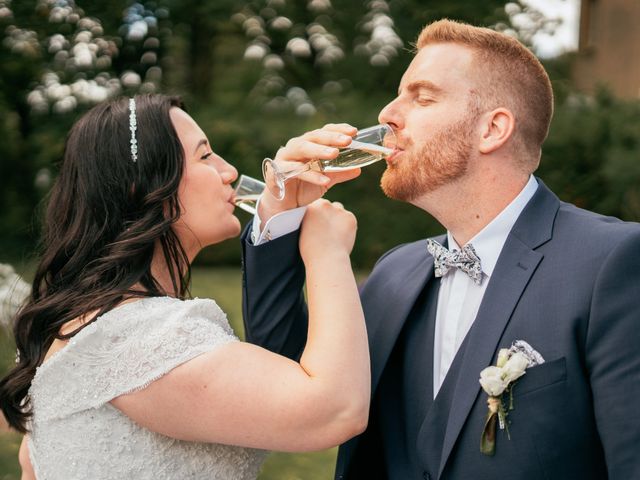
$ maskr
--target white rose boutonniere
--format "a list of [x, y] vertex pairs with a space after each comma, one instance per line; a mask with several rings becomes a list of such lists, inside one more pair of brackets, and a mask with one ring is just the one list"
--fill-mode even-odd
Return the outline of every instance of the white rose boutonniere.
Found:
[[[519, 339], [508, 349], [501, 349], [495, 366], [489, 366], [481, 371], [479, 381], [483, 389], [489, 396], [487, 401], [489, 410], [487, 416], [481, 438], [481, 453], [492, 456], [495, 452], [496, 424], [499, 424], [501, 430], [506, 430], [508, 438], [510, 438], [506, 417], [509, 411], [513, 409], [513, 388], [517, 379], [524, 375], [527, 368], [544, 363], [543, 357], [527, 343]], [[509, 395], [509, 400], [507, 405], [504, 397], [505, 392]]]

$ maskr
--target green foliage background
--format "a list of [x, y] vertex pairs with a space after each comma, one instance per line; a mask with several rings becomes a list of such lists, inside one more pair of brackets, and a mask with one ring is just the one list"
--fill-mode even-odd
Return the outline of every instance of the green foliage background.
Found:
[[[214, 150], [236, 166], [240, 172], [259, 177], [262, 158], [270, 156], [291, 137], [330, 122], [348, 122], [359, 127], [375, 123], [379, 110], [393, 98], [401, 75], [411, 59], [411, 45], [423, 24], [444, 16], [481, 25], [504, 27], [509, 23], [502, 0], [479, 2], [460, 0], [454, 2], [390, 0], [388, 13], [404, 46], [387, 66], [372, 66], [366, 58], [353, 53], [353, 47], [361, 38], [368, 2], [333, 0], [332, 9], [322, 15], [314, 15], [303, 2], [281, 2], [272, 0], [236, 1], [178, 1], [143, 2], [94, 0], [79, 2], [86, 16], [101, 20], [105, 38], [114, 39], [120, 48], [108, 70], [114, 77], [129, 69], [143, 75], [148, 66], [140, 64], [140, 54], [148, 49], [142, 41], [128, 40], [123, 34], [123, 11], [137, 5], [155, 11], [162, 7], [169, 14], [159, 19], [154, 33], [161, 42], [155, 50], [163, 74], [156, 90], [184, 96], [190, 112], [210, 138]], [[632, 220], [640, 219], [640, 200], [637, 187], [640, 175], [640, 106], [638, 101], [621, 101], [603, 91], [593, 98], [580, 95], [571, 90], [570, 75], [571, 55], [547, 62], [556, 92], [556, 112], [538, 174], [562, 199], [586, 208]], [[44, 47], [37, 52], [19, 54], [0, 45], [0, 223], [0, 260], [18, 260], [31, 256], [39, 234], [38, 209], [49, 188], [34, 184], [38, 171], [44, 168], [55, 174], [69, 127], [91, 104], [80, 103], [74, 111], [62, 114], [33, 112], [26, 99], [46, 69], [55, 65]], [[386, 199], [378, 187], [383, 164], [366, 169], [359, 179], [330, 190], [328, 198], [344, 202], [359, 218], [359, 236], [352, 258], [356, 266], [367, 269], [389, 247], [443, 230], [432, 218], [411, 206]], [[257, 87], [266, 74], [261, 62], [242, 60], [245, 49], [251, 41], [233, 14], [262, 11], [269, 5], [278, 5], [278, 13], [295, 21], [289, 32], [270, 30], [271, 52], [279, 53], [285, 65], [278, 73], [285, 84], [281, 91], [267, 92]], [[329, 66], [314, 65], [314, 58], [295, 58], [284, 51], [289, 37], [304, 35], [304, 26], [319, 21], [342, 43], [345, 57]], [[15, 24], [35, 30], [41, 47], [54, 32], [72, 37], [72, 27], [47, 22], [45, 0], [28, 0], [10, 3], [14, 17], [0, 20], [0, 28]], [[314, 116], [297, 116], [292, 108], [269, 109], [264, 106], [270, 96], [282, 96], [290, 86], [302, 87], [316, 108]], [[206, 250], [197, 261], [202, 264], [239, 264], [239, 243], [233, 240]], [[136, 88], [124, 88], [122, 94], [132, 94]], [[94, 77], [98, 71], [87, 71], [80, 74]], [[238, 213], [245, 222], [250, 218]]]

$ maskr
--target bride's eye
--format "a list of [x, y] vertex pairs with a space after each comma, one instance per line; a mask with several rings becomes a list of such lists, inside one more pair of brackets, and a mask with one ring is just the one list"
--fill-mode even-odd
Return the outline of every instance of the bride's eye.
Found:
[[201, 157], [201, 160], [207, 160], [213, 153], [214, 152], [209, 152], [205, 154]]

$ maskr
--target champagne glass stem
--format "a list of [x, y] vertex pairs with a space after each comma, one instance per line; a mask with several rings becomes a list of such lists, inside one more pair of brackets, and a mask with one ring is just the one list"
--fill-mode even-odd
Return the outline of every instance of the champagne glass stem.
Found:
[[301, 174], [311, 170], [321, 171], [322, 169], [321, 163], [317, 160], [313, 160], [308, 162], [297, 168], [292, 169], [287, 171], [277, 173], [280, 179], [283, 183], [292, 178], [301, 175]]

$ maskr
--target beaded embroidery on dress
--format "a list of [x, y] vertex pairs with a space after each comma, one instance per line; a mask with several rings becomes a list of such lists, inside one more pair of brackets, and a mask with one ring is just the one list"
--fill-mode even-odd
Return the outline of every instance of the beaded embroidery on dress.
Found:
[[186, 361], [226, 343], [238, 340], [233, 333], [223, 312], [213, 300], [199, 299], [183, 301], [167, 296], [144, 299], [117, 307], [83, 329], [38, 369], [29, 391], [33, 413], [29, 446], [31, 461], [38, 480], [77, 479], [195, 479], [255, 480], [267, 452], [259, 450], [216, 444], [180, 441], [150, 431], [139, 426], [108, 402], [115, 397], [141, 389]]

